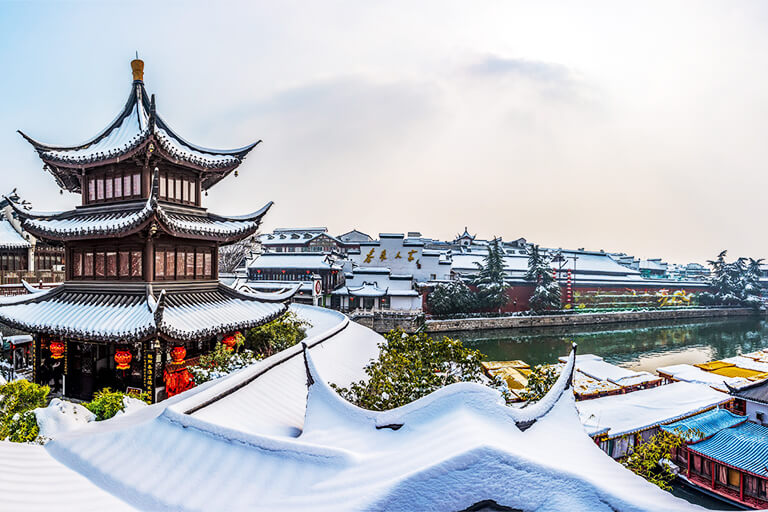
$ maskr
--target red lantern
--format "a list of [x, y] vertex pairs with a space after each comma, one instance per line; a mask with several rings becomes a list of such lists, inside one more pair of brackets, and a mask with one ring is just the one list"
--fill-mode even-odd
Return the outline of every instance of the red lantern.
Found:
[[224, 337], [221, 342], [223, 344], [230, 350], [234, 350], [235, 346], [237, 345], [238, 337], [241, 333], [237, 332], [229, 336]]
[[116, 369], [121, 370], [125, 370], [130, 369], [130, 364], [132, 360], [132, 355], [130, 351], [126, 349], [118, 349], [115, 353], [114, 359], [117, 364]]
[[186, 355], [186, 350], [184, 346], [176, 346], [171, 349], [171, 358], [173, 363], [183, 363]]
[[60, 359], [64, 358], [65, 346], [64, 342], [60, 341], [51, 341], [50, 344], [50, 348], [51, 354], [53, 359]]

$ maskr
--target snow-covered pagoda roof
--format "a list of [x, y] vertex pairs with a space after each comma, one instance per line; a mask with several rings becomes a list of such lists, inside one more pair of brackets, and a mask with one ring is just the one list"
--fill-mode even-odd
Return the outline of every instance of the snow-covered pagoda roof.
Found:
[[79, 192], [81, 186], [79, 176], [81, 170], [90, 167], [123, 161], [152, 143], [154, 150], [172, 162], [201, 170], [201, 186], [203, 190], [208, 189], [241, 164], [246, 155], [261, 141], [257, 141], [240, 148], [224, 150], [205, 148], [189, 142], [177, 134], [157, 112], [154, 94], [150, 97], [146, 91], [143, 80], [143, 61], [136, 60], [131, 63], [134, 70], [134, 80], [125, 106], [111, 123], [97, 135], [80, 144], [68, 146], [56, 146], [37, 141], [19, 130], [19, 132], [35, 149], [61, 187], [73, 192]]
[[[263, 218], [273, 203], [269, 202], [262, 208], [250, 214], [239, 216], [223, 216], [214, 214], [200, 208], [180, 206], [159, 202], [157, 186], [153, 185], [150, 197], [145, 201], [137, 201], [133, 203], [82, 208], [63, 212], [38, 212], [26, 210], [14, 201], [9, 199], [10, 204], [20, 218], [23, 228], [36, 236], [58, 241], [110, 236], [124, 236], [142, 229], [152, 222], [156, 222], [159, 226], [172, 235], [185, 238], [202, 238], [227, 243], [242, 239], [254, 233], [260, 226]], [[158, 172], [156, 168], [153, 180], [156, 185]]]
[[91, 341], [124, 342], [146, 340], [158, 335], [175, 340], [195, 340], [257, 326], [275, 318], [286, 311], [285, 296], [275, 294], [273, 303], [268, 296], [243, 293], [219, 283], [202, 283], [193, 287], [168, 284], [157, 294], [146, 284], [108, 284], [68, 282], [48, 291], [41, 291], [0, 301], [0, 322], [24, 330]]
[[[520, 410], [506, 407], [498, 392], [473, 383], [454, 384], [400, 408], [382, 412], [365, 411], [343, 401], [325, 382], [349, 383], [348, 367], [362, 368], [376, 343], [360, 333], [363, 327], [348, 322], [307, 339], [306, 360], [297, 345], [245, 369], [129, 415], [90, 424], [43, 445], [21, 445], [30, 457], [8, 459], [0, 442], [0, 490], [8, 490], [4, 497], [32, 512], [48, 509], [49, 503], [5, 473], [11, 462], [24, 470], [38, 466], [44, 475], [61, 473], [75, 481], [73, 474], [97, 483], [100, 489], [115, 498], [114, 509], [202, 511], [216, 510], [295, 511], [450, 510], [692, 511], [701, 509], [663, 491], [611, 460], [585, 435], [575, 412], [573, 395], [568, 392], [568, 371], [539, 403]], [[93, 497], [63, 492], [57, 510], [82, 510]], [[135, 475], [137, 466], [153, 476], [150, 484]], [[221, 461], [227, 462], [215, 472], [210, 468]]]

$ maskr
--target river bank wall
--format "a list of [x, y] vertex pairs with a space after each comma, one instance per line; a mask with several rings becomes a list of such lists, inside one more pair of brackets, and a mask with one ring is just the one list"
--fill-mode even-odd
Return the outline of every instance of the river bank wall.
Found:
[[606, 324], [645, 321], [663, 321], [683, 319], [701, 319], [731, 317], [743, 317], [764, 314], [757, 312], [750, 308], [713, 308], [711, 309], [687, 309], [615, 312], [553, 315], [525, 316], [492, 317], [457, 319], [443, 319], [427, 320], [424, 325], [424, 330], [428, 332], [441, 332], [464, 331], [491, 329], [501, 329], [555, 327]]

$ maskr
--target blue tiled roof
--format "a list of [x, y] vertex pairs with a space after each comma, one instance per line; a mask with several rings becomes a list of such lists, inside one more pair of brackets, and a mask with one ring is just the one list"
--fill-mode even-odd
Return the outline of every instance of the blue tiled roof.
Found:
[[703, 441], [688, 446], [691, 451], [739, 469], [761, 476], [768, 477], [768, 427], [761, 426], [750, 422], [745, 422], [735, 427], [723, 429], [712, 437]]
[[666, 425], [662, 425], [661, 429], [674, 434], [676, 430], [683, 433], [687, 433], [691, 431], [698, 431], [702, 433], [698, 436], [693, 438], [698, 440], [708, 438], [712, 436], [721, 430], [735, 426], [747, 420], [746, 416], [741, 416], [724, 409], [715, 409]]

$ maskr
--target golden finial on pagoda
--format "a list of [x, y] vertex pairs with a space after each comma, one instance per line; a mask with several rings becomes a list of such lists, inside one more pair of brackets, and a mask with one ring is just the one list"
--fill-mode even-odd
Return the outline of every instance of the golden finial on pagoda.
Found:
[[131, 67], [133, 75], [133, 81], [143, 81], [144, 61], [138, 58], [138, 53], [136, 53], [136, 59], [131, 61]]

